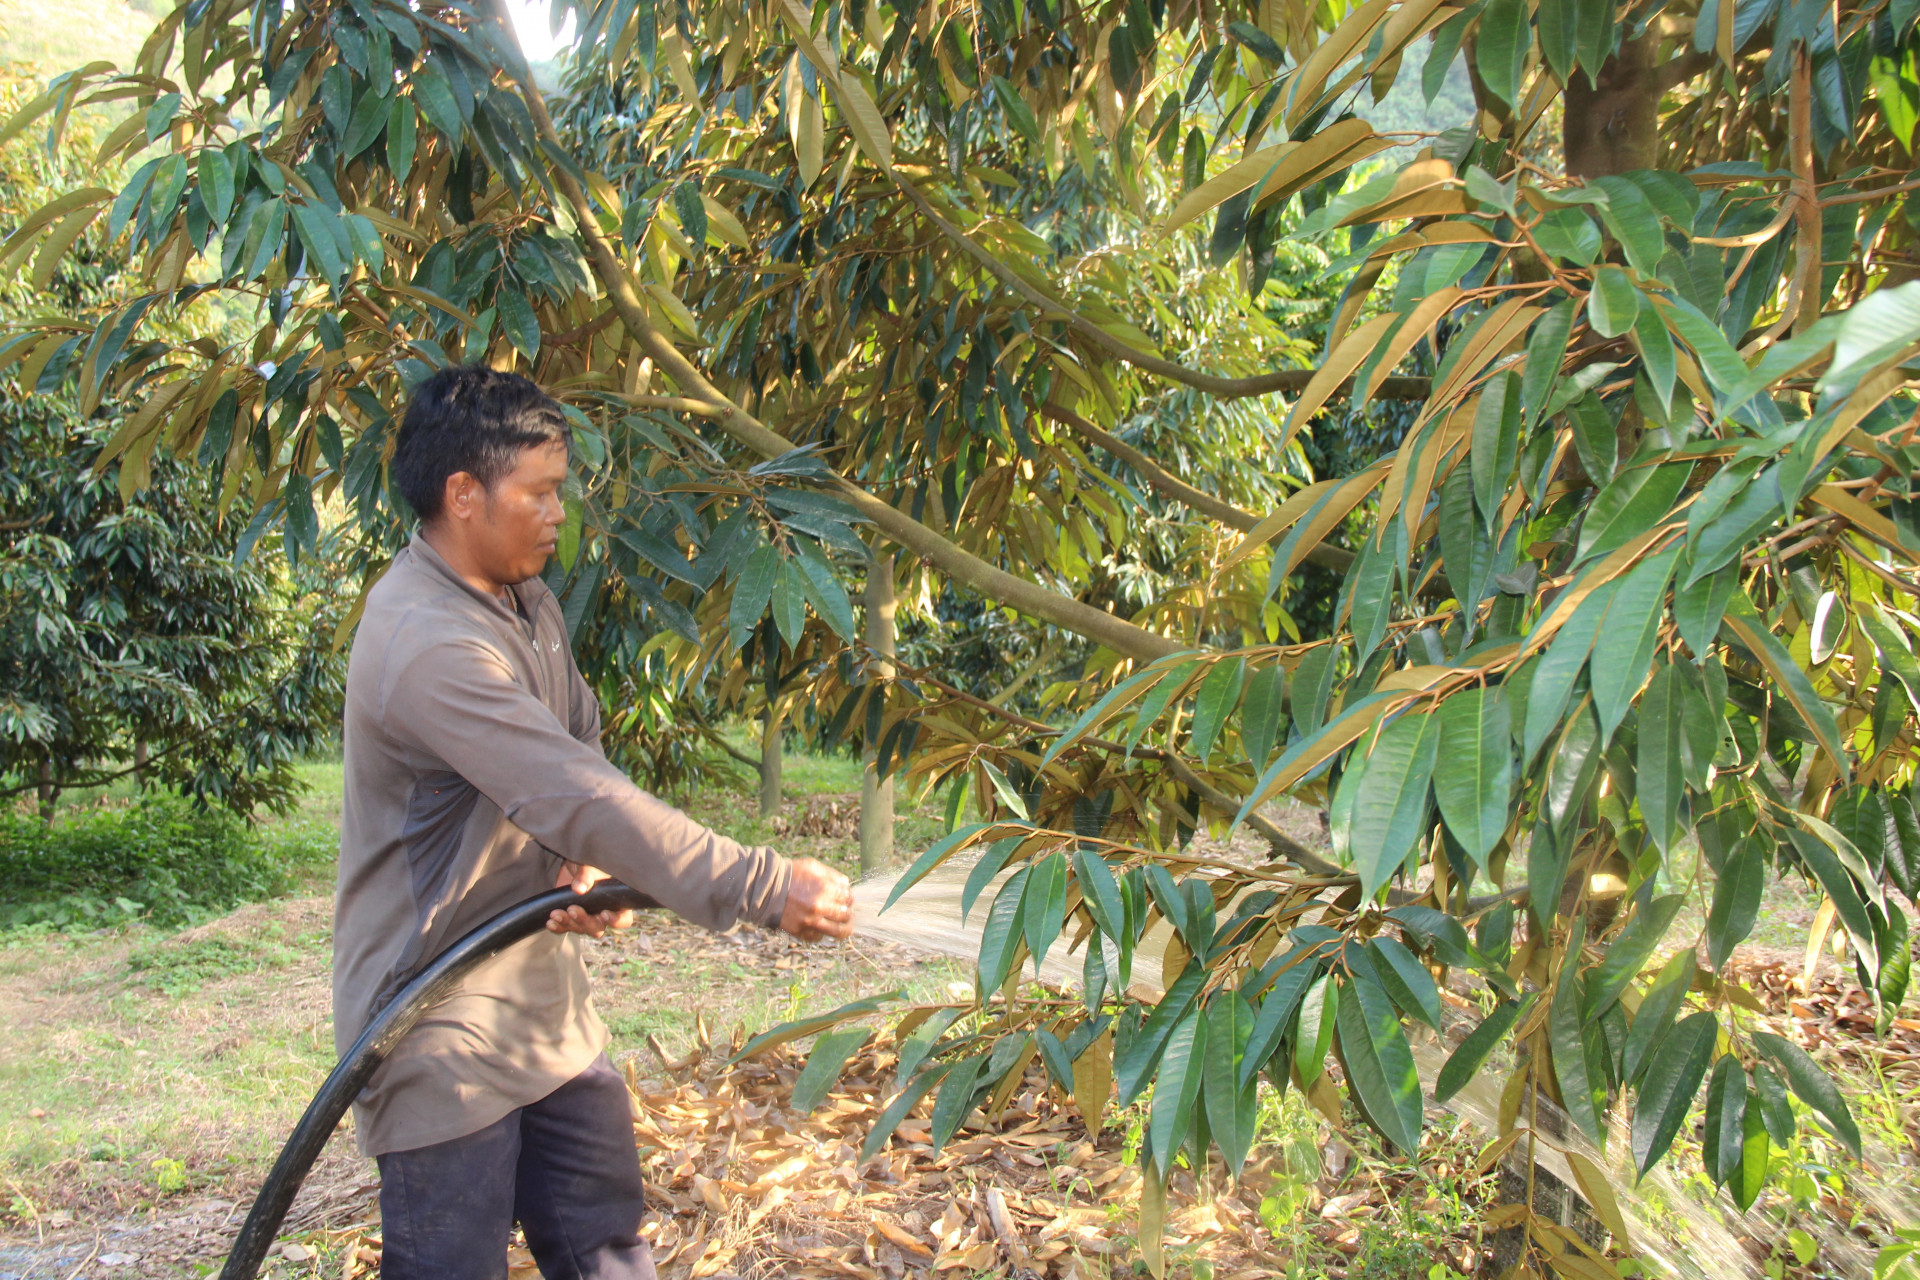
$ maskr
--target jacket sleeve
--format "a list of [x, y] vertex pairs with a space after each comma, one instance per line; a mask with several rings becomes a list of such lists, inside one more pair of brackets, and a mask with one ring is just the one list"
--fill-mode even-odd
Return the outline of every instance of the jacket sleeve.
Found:
[[582, 741], [572, 725], [563, 725], [548, 707], [517, 682], [502, 656], [476, 640], [454, 639], [426, 648], [392, 679], [383, 707], [386, 729], [402, 743], [446, 764], [494, 802], [508, 819], [556, 854], [601, 868], [689, 920], [717, 930], [741, 920], [776, 925], [784, 908], [791, 866], [766, 847], [748, 847], [712, 831], [639, 788], [606, 761], [597, 744], [597, 714], [593, 742]]

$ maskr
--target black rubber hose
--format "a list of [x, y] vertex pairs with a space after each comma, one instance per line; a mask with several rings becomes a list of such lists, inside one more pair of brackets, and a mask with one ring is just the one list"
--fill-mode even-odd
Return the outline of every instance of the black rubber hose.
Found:
[[640, 892], [614, 882], [604, 882], [583, 895], [565, 887], [527, 900], [498, 914], [454, 943], [411, 980], [376, 1016], [331, 1072], [296, 1126], [256, 1198], [220, 1273], [221, 1280], [254, 1280], [306, 1175], [350, 1106], [397, 1043], [443, 995], [476, 966], [518, 942], [542, 931], [552, 910], [577, 905], [590, 912], [651, 907], [657, 904]]

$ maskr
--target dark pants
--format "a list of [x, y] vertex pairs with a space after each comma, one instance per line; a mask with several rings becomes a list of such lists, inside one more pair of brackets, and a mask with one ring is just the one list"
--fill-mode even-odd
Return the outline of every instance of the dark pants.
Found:
[[644, 1208], [641, 1177], [625, 1083], [603, 1055], [581, 1074], [539, 1101], [517, 1110], [481, 1131], [439, 1144], [379, 1156], [384, 1243], [381, 1275], [390, 1280], [505, 1280], [510, 1230], [517, 1219], [545, 1280], [655, 1280], [649, 1245], [638, 1235]]

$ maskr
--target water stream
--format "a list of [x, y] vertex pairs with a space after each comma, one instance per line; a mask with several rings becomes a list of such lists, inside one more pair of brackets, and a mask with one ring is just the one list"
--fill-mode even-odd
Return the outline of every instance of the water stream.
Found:
[[[1560, 1125], [1571, 1137], [1554, 1141], [1577, 1148], [1612, 1173], [1612, 1186], [1636, 1253], [1657, 1273], [1683, 1280], [1764, 1280], [1766, 1273], [1740, 1238], [1748, 1235], [1770, 1243], [1779, 1229], [1758, 1210], [1743, 1216], [1725, 1194], [1713, 1194], [1703, 1178], [1680, 1175], [1670, 1160], [1636, 1184], [1629, 1161], [1628, 1115], [1615, 1113], [1605, 1154], [1593, 1148], [1569, 1125]], [[961, 922], [960, 896], [972, 863], [956, 858], [931, 873], [889, 909], [882, 908], [899, 875], [873, 876], [856, 885], [856, 928], [859, 935], [971, 961], [977, 957], [981, 930], [1004, 872], [977, 898], [968, 921]], [[1847, 1171], [1847, 1193], [1892, 1223], [1920, 1223], [1920, 1198], [1910, 1180], [1892, 1181], [1897, 1171], [1890, 1153], [1869, 1151], [1870, 1168]], [[1815, 1237], [1829, 1275], [1871, 1275], [1873, 1250], [1836, 1215], [1803, 1215], [1799, 1225]], [[1498, 1131], [1500, 1074], [1489, 1068], [1445, 1104], [1446, 1109], [1490, 1136]], [[1135, 950], [1132, 993], [1151, 1000], [1160, 992], [1160, 944], [1151, 932]], [[1039, 968], [1039, 980], [1061, 989], [1077, 988], [1082, 977], [1078, 955], [1068, 956], [1064, 939], [1053, 947]], [[1568, 1186], [1576, 1185], [1564, 1155], [1542, 1140], [1536, 1147], [1537, 1163]], [[1446, 1053], [1431, 1043], [1416, 1050], [1415, 1059], [1428, 1097]]]

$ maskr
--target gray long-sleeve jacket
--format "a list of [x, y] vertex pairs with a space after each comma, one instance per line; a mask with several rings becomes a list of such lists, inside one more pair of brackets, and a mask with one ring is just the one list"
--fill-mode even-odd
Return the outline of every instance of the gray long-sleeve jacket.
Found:
[[[776, 924], [784, 907], [790, 867], [769, 849], [741, 847], [637, 788], [601, 754], [598, 703], [574, 665], [558, 603], [538, 579], [513, 587], [518, 612], [460, 579], [422, 538], [415, 537], [369, 594], [349, 662], [344, 732], [345, 788], [334, 940], [335, 1040], [342, 1052], [404, 983], [461, 935], [506, 907], [553, 887], [562, 858], [599, 867], [696, 923], [723, 930], [738, 920]], [[591, 1064], [609, 1037], [590, 1000], [580, 938], [543, 933], [484, 963], [407, 1035], [355, 1104], [359, 1145], [368, 1154], [416, 1148], [464, 1136], [544, 1096]]]

